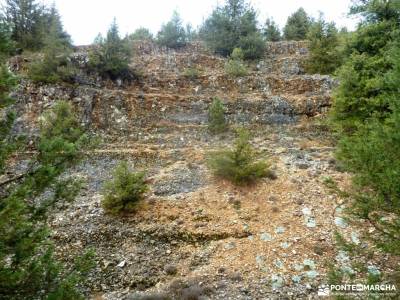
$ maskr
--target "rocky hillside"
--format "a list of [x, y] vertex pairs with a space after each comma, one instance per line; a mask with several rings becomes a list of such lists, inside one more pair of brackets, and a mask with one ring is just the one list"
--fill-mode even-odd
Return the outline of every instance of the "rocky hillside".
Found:
[[[347, 175], [338, 171], [332, 156], [332, 144], [323, 128], [315, 123], [315, 117], [323, 115], [330, 104], [330, 93], [336, 82], [328, 76], [303, 74], [302, 63], [307, 54], [305, 42], [279, 42], [268, 44], [264, 60], [252, 65], [248, 76], [234, 80], [224, 73], [225, 59], [211, 55], [198, 43], [177, 52], [158, 48], [151, 44], [136, 45], [133, 66], [140, 74], [139, 79], [129, 84], [119, 81], [113, 83], [83, 76], [79, 86], [39, 86], [25, 81], [15, 95], [19, 112], [18, 129], [35, 134], [35, 122], [42, 111], [58, 99], [70, 100], [79, 112], [83, 124], [102, 137], [102, 142], [83, 163], [70, 171], [70, 175], [84, 179], [86, 184], [76, 201], [55, 212], [50, 222], [58, 255], [68, 263], [84, 249], [90, 247], [95, 248], [97, 266], [88, 279], [86, 294], [92, 299], [247, 299], [316, 298], [318, 286], [327, 283], [327, 262], [350, 268], [347, 255], [335, 251], [332, 240], [334, 231], [339, 230], [348, 238], [359, 242], [357, 233], [341, 217], [340, 199], [330, 193], [323, 183], [325, 177], [330, 177], [346, 185]], [[219, 96], [226, 105], [229, 122], [233, 125], [244, 125], [251, 130], [253, 144], [260, 156], [271, 161], [277, 179], [265, 179], [254, 186], [239, 188], [213, 177], [205, 165], [205, 155], [209, 150], [231, 146], [234, 134], [230, 132], [218, 137], [207, 132], [207, 109], [213, 98]], [[110, 176], [110, 170], [123, 158], [138, 170], [146, 169], [152, 186], [138, 214], [116, 217], [105, 214], [101, 206], [101, 186]], [[86, 61], [86, 51], [82, 47], [72, 56], [84, 69]], [[199, 76], [191, 79], [184, 72], [189, 68], [199, 69]], [[24, 69], [19, 64], [20, 59], [15, 59], [13, 69]], [[23, 159], [15, 168], [24, 168]]]

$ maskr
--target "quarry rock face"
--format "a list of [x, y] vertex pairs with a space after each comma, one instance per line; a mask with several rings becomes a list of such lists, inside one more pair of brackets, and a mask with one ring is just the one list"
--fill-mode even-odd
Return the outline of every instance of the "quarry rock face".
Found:
[[[249, 76], [241, 78], [228, 77], [223, 70], [226, 59], [212, 55], [202, 44], [196, 43], [178, 51], [162, 49], [149, 42], [134, 44], [135, 54], [131, 66], [142, 75], [134, 82], [110, 82], [84, 72], [88, 51], [86, 47], [77, 48], [73, 58], [82, 69], [80, 85], [40, 85], [24, 80], [14, 95], [18, 117], [16, 131], [36, 136], [38, 116], [57, 100], [65, 100], [73, 103], [83, 125], [101, 137], [101, 143], [81, 162], [64, 175], [81, 179], [85, 184], [75, 201], [55, 210], [49, 220], [57, 257], [68, 265], [87, 248], [94, 248], [96, 265], [82, 288], [88, 299], [249, 299], [317, 299], [318, 286], [327, 283], [327, 261], [343, 264], [334, 249], [333, 233], [340, 230], [344, 237], [357, 238], [355, 230], [338, 222], [341, 217], [340, 197], [324, 187], [323, 178], [333, 178], [340, 188], [348, 183], [348, 174], [338, 171], [334, 163], [332, 139], [312, 119], [325, 113], [331, 104], [331, 92], [337, 83], [329, 76], [303, 74], [302, 64], [307, 56], [307, 42], [268, 43], [265, 58], [249, 65]], [[207, 166], [207, 157], [211, 151], [232, 148], [235, 126], [244, 126], [249, 129], [257, 158], [268, 161], [274, 176], [262, 179], [253, 186], [238, 187], [213, 175]], [[146, 171], [150, 189], [136, 214], [108, 215], [102, 208], [102, 185], [112, 178], [112, 171], [121, 160], [126, 161], [134, 171]], [[210, 102], [218, 96], [226, 106], [226, 115], [232, 129], [219, 135], [212, 135], [207, 129], [207, 112]], [[13, 66], [15, 71], [23, 69], [24, 59], [17, 59]], [[185, 72], [189, 68], [198, 69], [198, 76], [188, 77]], [[16, 165], [21, 169], [26, 168], [27, 161], [22, 158]], [[349, 267], [345, 261], [343, 267]]]
[[[259, 62], [251, 64], [249, 75], [242, 78], [232, 78], [223, 72], [226, 59], [211, 55], [201, 43], [194, 43], [179, 51], [159, 48], [152, 43], [141, 42], [134, 45], [134, 60], [131, 66], [142, 75], [134, 82], [128, 83], [103, 81], [99, 78], [77, 74], [78, 85], [36, 85], [28, 81], [23, 81], [15, 96], [21, 104], [21, 115], [31, 116], [39, 114], [56, 100], [72, 101], [79, 112], [83, 123], [90, 128], [116, 132], [120, 131], [126, 134], [135, 126], [148, 126], [149, 124], [169, 120], [179, 123], [205, 124], [208, 106], [215, 97], [219, 97], [227, 106], [227, 118], [233, 122], [238, 121], [247, 124], [289, 124], [295, 122], [299, 117], [306, 116], [311, 117], [325, 112], [330, 105], [330, 92], [337, 83], [330, 76], [312, 75], [305, 75], [301, 66], [308, 53], [306, 42], [285, 42], [267, 43], [265, 57]], [[79, 67], [84, 68], [88, 60], [88, 47], [77, 48], [71, 58]], [[189, 68], [194, 68], [200, 72], [196, 78], [188, 78], [184, 72]], [[16, 70], [20, 68], [19, 61], [14, 59], [11, 66]]]

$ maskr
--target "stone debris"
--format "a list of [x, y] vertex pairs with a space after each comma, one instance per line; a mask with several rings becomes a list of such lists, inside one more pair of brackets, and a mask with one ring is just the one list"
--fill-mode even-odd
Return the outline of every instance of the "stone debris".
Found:
[[314, 217], [306, 217], [306, 218], [305, 222], [307, 227], [312, 228], [316, 227], [316, 222]]
[[368, 273], [372, 274], [370, 275], [378, 276], [382, 273], [380, 271], [376, 266], [372, 265], [368, 265], [370, 266], [367, 266]]
[[271, 277], [272, 287], [273, 290], [276, 290], [280, 288], [284, 285], [284, 280], [281, 276], [273, 274]]
[[262, 233], [260, 236], [260, 239], [263, 241], [268, 242], [273, 240], [273, 238], [270, 234], [266, 233]]
[[341, 228], [347, 228], [348, 226], [347, 222], [341, 217], [335, 217], [335, 220], [334, 221], [336, 226], [340, 227]]
[[351, 240], [354, 244], [359, 245], [360, 243], [360, 241], [358, 233], [354, 232], [351, 232]]
[[126, 261], [124, 260], [125, 261], [121, 261], [117, 266], [117, 267], [122, 268], [126, 265]]
[[276, 259], [274, 262], [274, 265], [279, 269], [284, 269], [284, 264], [280, 259]]

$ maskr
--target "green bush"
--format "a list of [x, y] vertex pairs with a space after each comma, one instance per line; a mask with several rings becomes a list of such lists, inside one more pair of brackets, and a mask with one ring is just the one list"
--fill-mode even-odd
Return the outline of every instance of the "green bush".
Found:
[[121, 162], [114, 171], [112, 180], [105, 183], [103, 190], [103, 199], [102, 204], [105, 210], [110, 213], [115, 214], [123, 212], [133, 212], [136, 208], [138, 203], [144, 198], [144, 194], [148, 191], [148, 186], [145, 181], [145, 172], [134, 173], [130, 171], [126, 162]]
[[9, 98], [9, 94], [11, 90], [16, 84], [16, 77], [10, 72], [5, 64], [0, 60], [0, 109], [2, 109], [12, 100]]
[[233, 51], [231, 56], [229, 60], [225, 63], [225, 67], [224, 68], [227, 75], [234, 77], [243, 77], [248, 75], [248, 71], [247, 68], [244, 63], [243, 59], [244, 55], [242, 50], [239, 48], [235, 48]]
[[258, 31], [257, 33], [250, 34], [239, 39], [238, 46], [243, 52], [243, 59], [248, 60], [255, 60], [263, 57], [265, 53], [266, 45], [266, 44], [261, 35]]
[[189, 67], [185, 69], [183, 73], [183, 76], [191, 80], [194, 80], [200, 77], [202, 72], [197, 68], [193, 67]]
[[89, 65], [90, 69], [104, 77], [112, 79], [120, 79], [127, 80], [131, 79], [135, 76], [129, 66], [129, 65], [132, 54], [129, 48], [127, 41], [120, 38], [117, 24], [115, 18], [108, 31], [106, 39], [104, 39], [100, 36], [97, 37], [95, 43], [95, 47], [89, 55]]
[[208, 123], [209, 121], [208, 127], [211, 132], [215, 134], [216, 133], [220, 133], [227, 130], [228, 126], [225, 117], [225, 109], [223, 104], [220, 99], [216, 98], [215, 98], [209, 108], [208, 113]]
[[161, 29], [157, 35], [157, 43], [161, 46], [163, 46], [174, 49], [178, 49], [183, 47], [187, 44], [187, 39], [185, 29], [182, 24], [182, 21], [178, 13], [175, 10], [171, 19], [168, 23], [163, 25]]
[[66, 57], [58, 57], [46, 54], [45, 55], [44, 59], [33, 63], [29, 66], [28, 75], [31, 80], [36, 82], [49, 83], [67, 82], [72, 83], [74, 82], [74, 78], [77, 72], [76, 68], [70, 64]]
[[248, 71], [246, 66], [244, 65], [243, 61], [241, 61], [230, 59], [225, 65], [225, 71], [229, 76], [236, 77], [243, 77], [248, 75]]
[[227, 179], [238, 185], [248, 184], [256, 181], [257, 179], [265, 177], [272, 176], [272, 173], [269, 169], [269, 164], [264, 161], [256, 161], [255, 153], [249, 141], [250, 137], [248, 132], [242, 129], [238, 131], [238, 136], [235, 142], [235, 146], [233, 150], [222, 150], [210, 153], [208, 160], [208, 166], [216, 176]]

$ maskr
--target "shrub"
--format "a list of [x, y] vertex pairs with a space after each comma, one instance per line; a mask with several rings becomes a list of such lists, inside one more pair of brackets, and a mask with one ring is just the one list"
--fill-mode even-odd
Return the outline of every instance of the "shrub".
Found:
[[225, 67], [225, 72], [229, 75], [233, 77], [243, 77], [248, 75], [248, 71], [247, 68], [244, 63], [243, 59], [244, 55], [242, 50], [239, 48], [235, 48], [230, 58], [226, 63], [224, 69]]
[[257, 14], [253, 7], [246, 0], [230, 0], [225, 2], [225, 6], [218, 6], [205, 21], [200, 30], [200, 36], [206, 43], [209, 48], [216, 53], [226, 57], [230, 55], [235, 48], [241, 47], [245, 53], [244, 59], [256, 59], [261, 57], [264, 52], [259, 50], [264, 46], [262, 42], [261, 36], [257, 27]]
[[193, 67], [189, 67], [185, 69], [183, 73], [183, 76], [191, 80], [194, 80], [200, 77], [202, 71], [197, 68]]
[[134, 173], [130, 171], [126, 162], [121, 162], [114, 171], [112, 180], [105, 183], [103, 190], [103, 196], [104, 196], [102, 204], [105, 210], [110, 213], [115, 214], [123, 212], [130, 212], [134, 211], [139, 201], [143, 199], [144, 195], [148, 190], [148, 186], [145, 182], [145, 172]]
[[235, 48], [232, 52], [232, 53], [230, 57], [231, 59], [241, 61], [244, 59], [244, 53], [242, 49], [240, 48]]
[[43, 60], [34, 63], [29, 66], [28, 76], [32, 81], [46, 83], [68, 82], [70, 83], [74, 82], [74, 78], [77, 72], [76, 68], [72, 66], [66, 57], [57, 57], [46, 53]]
[[223, 104], [220, 99], [216, 98], [215, 98], [209, 108], [208, 113], [208, 120], [209, 124], [208, 127], [211, 132], [215, 134], [216, 133], [220, 133], [226, 130], [228, 127], [225, 117], [225, 109]]
[[229, 180], [238, 185], [247, 184], [251, 183], [260, 178], [269, 176], [272, 172], [268, 169], [269, 165], [266, 161], [256, 161], [255, 153], [249, 141], [249, 133], [241, 128], [238, 132], [238, 136], [235, 142], [235, 146], [233, 150], [221, 150], [210, 154], [208, 160], [208, 165], [215, 175]]
[[89, 54], [89, 66], [93, 71], [98, 72], [101, 76], [110, 78], [114, 80], [118, 78], [123, 79], [132, 79], [134, 73], [129, 69], [129, 64], [132, 54], [129, 48], [127, 41], [120, 39], [118, 27], [115, 18], [108, 31], [106, 39], [104, 39], [100, 36], [97, 37], [95, 43], [95, 49]]
[[187, 39], [185, 30], [182, 24], [182, 21], [178, 13], [175, 10], [171, 19], [168, 23], [163, 25], [161, 29], [157, 35], [157, 41], [159, 45], [174, 49], [178, 49], [183, 47], [186, 45]]
[[229, 75], [233, 77], [243, 77], [248, 75], [248, 71], [246, 67], [242, 61], [230, 59], [225, 65], [225, 72]]

